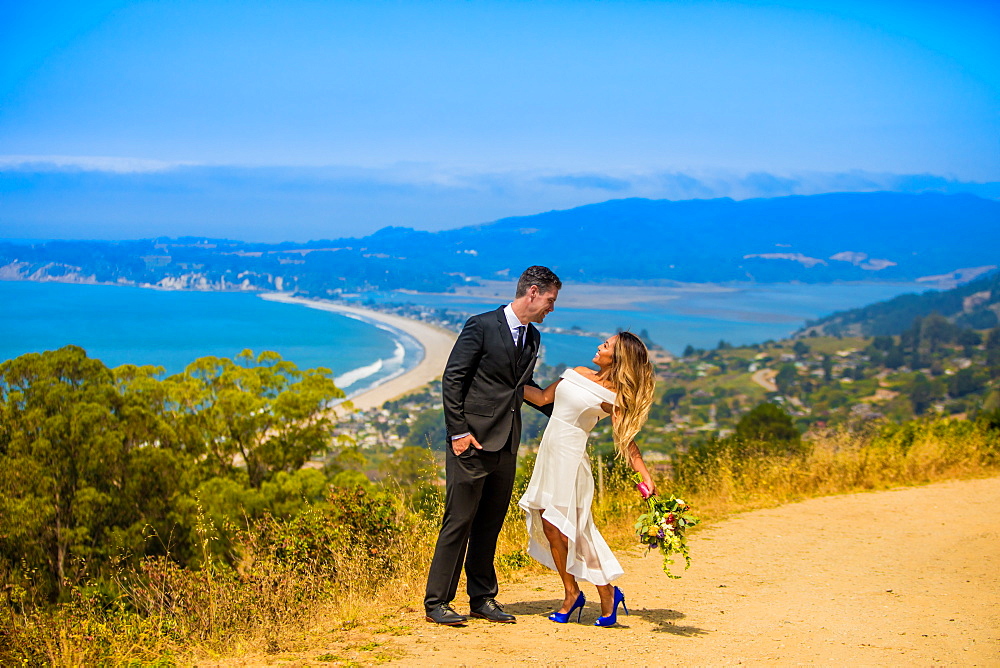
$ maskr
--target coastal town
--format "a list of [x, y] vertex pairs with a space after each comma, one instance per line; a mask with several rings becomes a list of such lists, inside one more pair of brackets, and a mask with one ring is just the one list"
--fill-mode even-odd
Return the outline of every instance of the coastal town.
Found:
[[[742, 416], [764, 401], [778, 405], [806, 435], [836, 425], [854, 426], [884, 418], [899, 422], [926, 413], [964, 418], [980, 398], [977, 393], [987, 385], [989, 365], [1000, 342], [1000, 336], [990, 333], [984, 336], [965, 330], [935, 344], [934, 354], [918, 363], [903, 354], [899, 338], [823, 336], [814, 331], [790, 339], [737, 347], [722, 341], [710, 351], [689, 347], [677, 358], [650, 342], [658, 383], [657, 399], [640, 440], [648, 459], [664, 460], [699, 439], [728, 437]], [[344, 414], [340, 433], [353, 436], [353, 446], [377, 455], [413, 446], [440, 451], [444, 436], [440, 381], [436, 379], [375, 405], [362, 394], [357, 411]], [[371, 308], [457, 333], [468, 314], [412, 304], [367, 305]], [[536, 447], [543, 423], [530, 408], [525, 407], [525, 446]], [[544, 351], [534, 377], [542, 385], [554, 381], [565, 367], [544, 364]], [[594, 449], [610, 449], [610, 430], [599, 425], [594, 434]], [[438, 359], [439, 374], [445, 359]], [[576, 330], [552, 330], [577, 334]], [[926, 375], [913, 364], [926, 368]]]

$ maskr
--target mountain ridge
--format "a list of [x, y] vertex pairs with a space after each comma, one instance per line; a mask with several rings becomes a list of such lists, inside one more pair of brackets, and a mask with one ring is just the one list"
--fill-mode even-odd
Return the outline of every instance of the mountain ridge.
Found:
[[661, 200], [626, 198], [437, 232], [390, 225], [364, 237], [269, 244], [186, 238], [112, 242], [50, 242], [32, 245], [0, 243], [0, 276], [33, 280], [74, 280], [209, 289], [284, 290], [320, 297], [347, 291], [406, 288], [438, 292], [480, 279], [505, 279], [531, 264], [547, 264], [565, 279], [583, 282], [656, 281], [688, 283], [760, 282], [911, 281], [934, 275], [966, 280], [1000, 262], [1000, 203], [966, 194], [834, 193], [757, 199]]
[[[729, 198], [672, 201], [630, 198], [517, 217], [435, 233], [424, 233], [406, 228], [385, 228], [363, 240], [383, 252], [393, 252], [389, 240], [416, 246], [432, 239], [438, 247], [421, 249], [440, 257], [446, 253], [472, 255], [476, 262], [460, 257], [453, 260], [468, 276], [488, 258], [483, 249], [498, 247], [528, 265], [540, 246], [551, 256], [550, 246], [558, 246], [590, 268], [577, 278], [612, 279], [662, 279], [684, 282], [720, 282], [744, 280], [826, 282], [836, 280], [913, 280], [928, 275], [950, 273], [957, 269], [996, 264], [999, 255], [982, 248], [961, 248], [954, 234], [981, 235], [982, 245], [1000, 243], [1000, 203], [964, 194], [835, 193], [818, 195], [734, 200]], [[623, 272], [619, 258], [593, 251], [594, 235], [605, 229], [627, 229], [628, 233], [601, 240], [603, 245], [634, 258], [657, 264], [639, 268], [633, 263]], [[914, 236], [927, 242], [907, 256], [900, 252], [901, 238]], [[557, 257], [548, 264], [555, 269], [574, 271]], [[897, 227], [889, 233], [878, 234], [880, 226]], [[919, 253], [920, 267], [914, 266], [913, 253]], [[485, 268], [495, 272], [503, 268], [492, 264]], [[908, 229], [897, 229], [905, 221]]]

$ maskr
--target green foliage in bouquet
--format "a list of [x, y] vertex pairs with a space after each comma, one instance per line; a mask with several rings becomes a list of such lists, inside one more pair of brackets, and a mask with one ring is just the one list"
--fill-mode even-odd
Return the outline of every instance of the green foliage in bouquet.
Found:
[[[673, 496], [667, 499], [654, 495], [647, 498], [646, 502], [649, 510], [638, 518], [635, 524], [635, 529], [641, 543], [646, 544], [649, 550], [659, 549], [663, 557], [663, 570], [668, 577], [675, 579], [681, 577], [671, 573], [670, 568], [674, 562], [672, 556], [677, 553], [685, 558], [685, 569], [689, 568], [691, 561], [686, 539], [687, 529], [699, 523], [699, 519], [690, 513], [690, 507], [684, 501]], [[641, 478], [636, 474], [636, 483], [642, 483]]]

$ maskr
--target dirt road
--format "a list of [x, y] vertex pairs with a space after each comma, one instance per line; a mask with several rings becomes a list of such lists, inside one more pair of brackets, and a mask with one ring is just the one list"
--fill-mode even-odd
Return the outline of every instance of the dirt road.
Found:
[[615, 628], [603, 629], [590, 626], [600, 611], [593, 587], [584, 585], [589, 600], [581, 624], [556, 625], [545, 618], [562, 596], [555, 575], [532, 577], [518, 584], [503, 584], [500, 598], [519, 621], [513, 626], [474, 620], [464, 627], [436, 627], [422, 621], [421, 610], [401, 616], [410, 633], [389, 638], [395, 665], [511, 665], [622, 666], [783, 665], [1000, 665], [1000, 477], [881, 492], [823, 498], [741, 515], [702, 529], [691, 541], [694, 564], [681, 580], [668, 580], [659, 570], [659, 558], [636, 551], [619, 554], [627, 575], [617, 582], [626, 594], [631, 613]]
[[777, 375], [776, 370], [765, 368], [757, 371], [752, 374], [751, 379], [754, 383], [765, 389], [768, 392], [777, 392], [778, 390], [774, 380]]

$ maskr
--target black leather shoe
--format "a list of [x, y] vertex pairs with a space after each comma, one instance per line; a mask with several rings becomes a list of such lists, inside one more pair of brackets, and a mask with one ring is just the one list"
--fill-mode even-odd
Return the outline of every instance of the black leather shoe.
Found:
[[517, 621], [514, 615], [504, 612], [502, 605], [491, 598], [482, 603], [476, 608], [471, 610], [471, 616], [484, 619], [492, 622], [509, 623], [513, 623]]
[[452, 626], [466, 624], [468, 617], [458, 614], [449, 604], [443, 603], [427, 609], [426, 614], [426, 621], [439, 624]]

